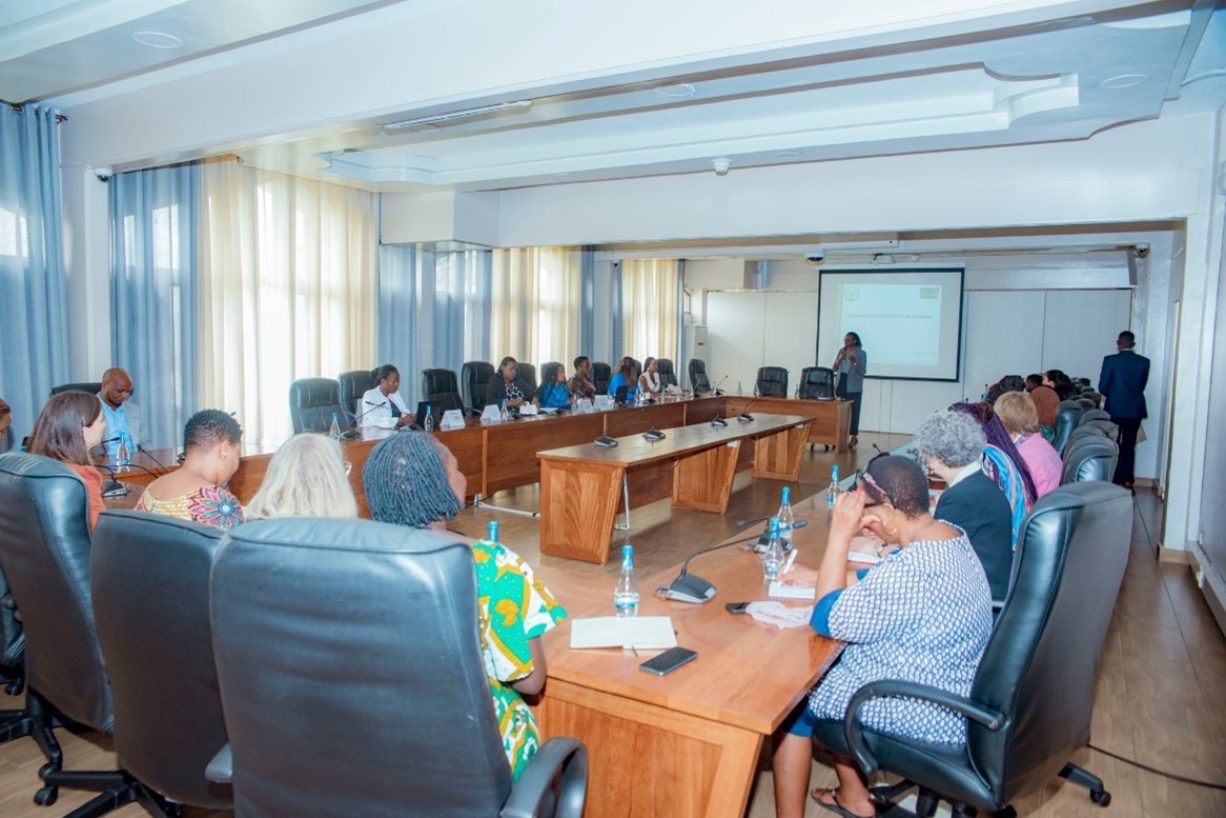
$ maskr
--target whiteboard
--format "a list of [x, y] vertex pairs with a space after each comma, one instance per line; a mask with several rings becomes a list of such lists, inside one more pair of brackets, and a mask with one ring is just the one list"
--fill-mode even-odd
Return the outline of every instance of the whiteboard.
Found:
[[789, 393], [795, 393], [803, 367], [815, 365], [817, 292], [741, 291], [712, 291], [707, 294], [708, 355], [707, 370], [713, 385], [726, 376], [723, 389], [735, 395], [739, 386], [744, 395], [752, 394], [758, 368], [765, 366], [783, 366], [789, 370]]

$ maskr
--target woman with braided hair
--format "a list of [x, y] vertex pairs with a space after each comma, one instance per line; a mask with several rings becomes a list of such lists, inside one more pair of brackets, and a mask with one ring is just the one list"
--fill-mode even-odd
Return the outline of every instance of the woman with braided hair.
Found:
[[540, 744], [539, 730], [532, 714], [520, 695], [537, 695], [544, 687], [547, 661], [539, 637], [568, 615], [520, 557], [499, 543], [471, 539], [447, 530], [447, 521], [461, 511], [467, 492], [466, 480], [453, 454], [430, 434], [407, 432], [383, 440], [371, 451], [363, 470], [363, 482], [372, 519], [442, 532], [469, 544], [473, 554], [482, 656], [507, 759], [517, 779]]

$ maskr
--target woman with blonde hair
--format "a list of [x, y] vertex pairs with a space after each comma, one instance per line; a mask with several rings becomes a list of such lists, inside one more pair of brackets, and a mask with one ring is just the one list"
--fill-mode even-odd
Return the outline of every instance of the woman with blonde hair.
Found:
[[304, 433], [294, 436], [273, 455], [260, 488], [245, 509], [247, 519], [283, 517], [313, 517], [356, 518], [359, 510], [349, 480], [340, 442], [322, 434]]
[[993, 408], [1013, 442], [1033, 480], [1037, 499], [1060, 485], [1063, 467], [1061, 458], [1052, 445], [1041, 435], [1036, 404], [1030, 394], [1023, 392], [1007, 392], [996, 399]]

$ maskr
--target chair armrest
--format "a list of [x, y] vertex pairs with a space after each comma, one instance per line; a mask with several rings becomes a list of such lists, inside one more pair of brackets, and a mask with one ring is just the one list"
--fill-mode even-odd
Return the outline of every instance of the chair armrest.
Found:
[[586, 798], [588, 763], [586, 749], [580, 741], [566, 737], [557, 737], [549, 740], [539, 749], [514, 785], [509, 798], [499, 814], [501, 818], [581, 818]]
[[205, 775], [206, 779], [214, 783], [227, 784], [232, 783], [233, 772], [232, 763], [232, 752], [230, 746], [227, 742], [218, 752], [206, 767]]
[[948, 708], [994, 731], [1004, 726], [1006, 719], [1004, 715], [964, 697], [933, 686], [898, 680], [882, 680], [862, 686], [853, 696], [849, 703], [844, 719], [844, 730], [846, 741], [858, 766], [868, 776], [878, 770], [878, 763], [867, 747], [858, 718], [859, 712], [870, 700], [877, 698], [903, 696], [932, 702]]

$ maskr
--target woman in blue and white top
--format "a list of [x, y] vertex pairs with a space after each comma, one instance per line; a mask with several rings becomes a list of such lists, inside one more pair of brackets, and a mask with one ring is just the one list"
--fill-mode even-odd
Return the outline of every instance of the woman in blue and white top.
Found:
[[[928, 514], [928, 487], [920, 468], [906, 457], [886, 456], [873, 459], [857, 489], [840, 497], [833, 513], [828, 543], [816, 579], [817, 600], [810, 623], [818, 633], [847, 643], [842, 655], [789, 720], [787, 736], [779, 743], [774, 760], [777, 816], [793, 818], [803, 815], [811, 761], [811, 736], [817, 720], [843, 720], [850, 699], [862, 685], [887, 678], [930, 685], [967, 696], [992, 628], [991, 596], [984, 570], [963, 531]], [[870, 701], [861, 712], [861, 721], [873, 729], [926, 742], [956, 744], [966, 742], [966, 719], [949, 709], [913, 699], [883, 698]], [[866, 784], [852, 759], [835, 756], [839, 788], [811, 793], [821, 806], [843, 816], [871, 816], [876, 813]], [[847, 557], [851, 541], [863, 527], [899, 549], [872, 568], [854, 572], [848, 570]]]

